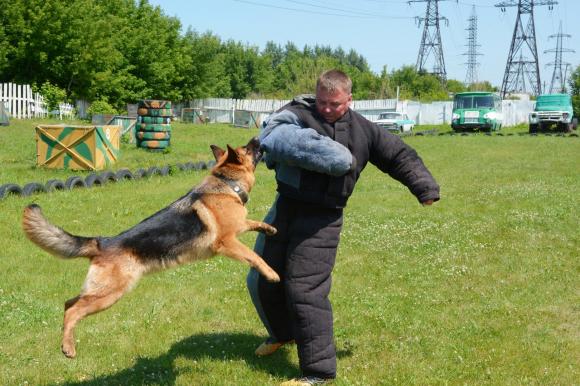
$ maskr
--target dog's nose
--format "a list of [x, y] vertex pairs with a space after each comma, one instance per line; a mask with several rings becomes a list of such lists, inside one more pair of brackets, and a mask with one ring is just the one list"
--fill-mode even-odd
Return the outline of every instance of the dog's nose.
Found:
[[259, 149], [260, 145], [260, 142], [258, 137], [256, 136], [257, 137], [253, 137], [249, 142], [247, 146], [249, 147], [253, 147], [254, 148]]

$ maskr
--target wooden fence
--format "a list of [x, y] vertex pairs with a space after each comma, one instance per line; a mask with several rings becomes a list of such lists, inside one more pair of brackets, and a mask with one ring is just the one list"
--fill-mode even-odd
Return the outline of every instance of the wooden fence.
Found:
[[[0, 83], [0, 103], [3, 103], [10, 116], [14, 118], [21, 119], [44, 117], [48, 116], [51, 112], [47, 111], [47, 107], [45, 102], [43, 96], [38, 93], [34, 93], [30, 85], [21, 85], [13, 83]], [[58, 111], [52, 113], [57, 116], [61, 119], [74, 117], [74, 107], [66, 103], [60, 103]]]

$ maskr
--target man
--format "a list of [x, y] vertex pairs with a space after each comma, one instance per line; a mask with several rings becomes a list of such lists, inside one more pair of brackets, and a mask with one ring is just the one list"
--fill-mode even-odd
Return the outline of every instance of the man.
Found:
[[323, 383], [336, 377], [336, 354], [333, 339], [333, 319], [331, 305], [328, 298], [342, 223], [343, 210], [361, 172], [369, 162], [407, 186], [422, 204], [430, 205], [439, 199], [439, 187], [415, 151], [404, 143], [400, 138], [379, 127], [350, 109], [352, 83], [348, 76], [339, 70], [330, 70], [322, 74], [317, 81], [316, 96], [300, 96], [267, 119], [260, 135], [267, 166], [275, 169], [278, 195], [265, 221], [277, 228], [278, 233], [270, 237], [259, 235], [254, 249], [281, 277], [281, 283], [269, 283], [252, 270], [248, 275], [248, 288], [257, 311], [269, 334], [269, 338], [255, 350], [257, 355], [270, 355], [284, 344], [296, 341], [302, 378], [283, 383], [283, 385], [307, 385]]

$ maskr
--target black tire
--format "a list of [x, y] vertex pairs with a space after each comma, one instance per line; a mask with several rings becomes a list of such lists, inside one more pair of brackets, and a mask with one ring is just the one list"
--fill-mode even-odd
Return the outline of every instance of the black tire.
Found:
[[90, 188], [90, 187], [97, 186], [102, 186], [106, 184], [106, 180], [101, 176], [97, 174], [93, 173], [89, 175], [85, 178], [85, 180], [86, 186]]
[[135, 179], [139, 179], [143, 178], [148, 177], [147, 170], [143, 169], [144, 168], [140, 168], [134, 171], [133, 176]]
[[32, 182], [27, 184], [22, 188], [22, 196], [29, 196], [38, 193], [45, 193], [46, 189], [44, 185], [40, 183], [36, 182]]
[[182, 172], [188, 170], [188, 168], [186, 164], [179, 163], [178, 162], [175, 166], [176, 169]]
[[57, 190], [63, 190], [65, 189], [65, 185], [63, 181], [56, 179], [50, 179], [45, 185], [45, 187], [47, 192], [51, 192]]
[[2, 199], [10, 195], [18, 195], [18, 196], [22, 195], [22, 189], [19, 185], [10, 183], [8, 183], [0, 186], [0, 199]]
[[185, 162], [187, 163], [183, 164], [185, 168], [185, 170], [195, 170], [195, 164], [192, 162]]
[[162, 176], [166, 176], [170, 174], [172, 174], [171, 167], [169, 165], [163, 166], [165, 167], [160, 168], [160, 175]]
[[105, 171], [100, 174], [100, 175], [106, 183], [115, 182], [119, 181], [115, 173], [111, 171]]
[[134, 179], [134, 176], [129, 169], [121, 169], [116, 172], [116, 176], [118, 181], [126, 180], [130, 180]]
[[161, 169], [155, 166], [151, 166], [147, 171], [147, 176], [161, 175]]
[[205, 162], [201, 161], [196, 163], [195, 164], [195, 170], [204, 170], [208, 168], [208, 166]]
[[529, 133], [537, 133], [538, 131], [538, 124], [530, 124], [529, 127]]
[[86, 184], [84, 180], [81, 177], [77, 176], [72, 176], [67, 179], [64, 184], [67, 190], [71, 190], [77, 188], [86, 188]]

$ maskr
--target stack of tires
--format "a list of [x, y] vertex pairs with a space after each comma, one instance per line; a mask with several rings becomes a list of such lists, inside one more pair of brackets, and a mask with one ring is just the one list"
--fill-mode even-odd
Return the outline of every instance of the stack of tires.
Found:
[[138, 114], [135, 134], [137, 147], [143, 148], [156, 151], [161, 151], [170, 146], [172, 109], [170, 101], [154, 100], [141, 100], [138, 104]]

